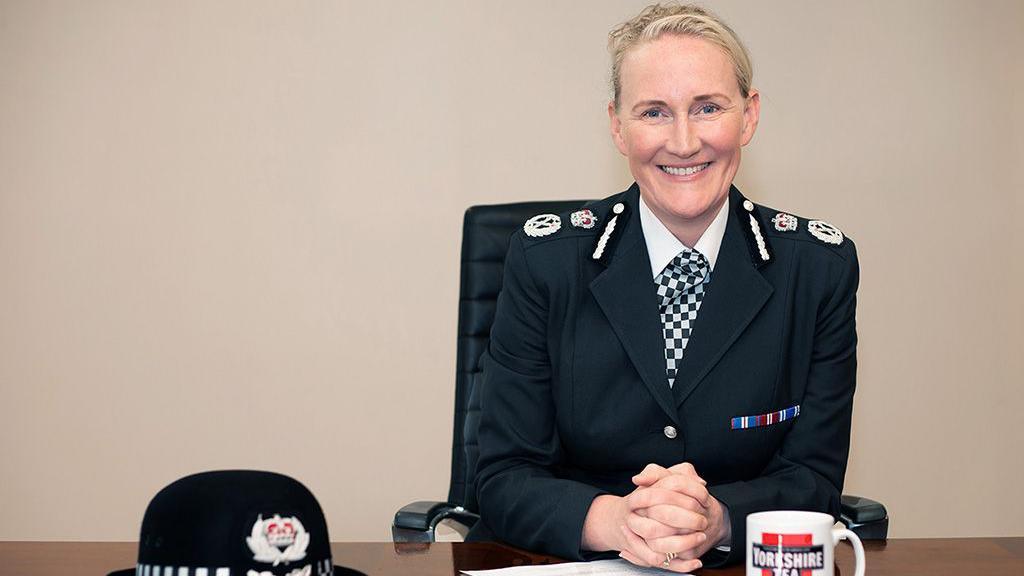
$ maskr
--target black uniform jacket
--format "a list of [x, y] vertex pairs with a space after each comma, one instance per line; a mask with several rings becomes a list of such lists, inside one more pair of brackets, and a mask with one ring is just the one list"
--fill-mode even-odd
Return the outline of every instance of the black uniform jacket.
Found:
[[[673, 388], [668, 387], [660, 312], [638, 210], [638, 187], [590, 205], [599, 221], [591, 230], [571, 226], [568, 214], [561, 215], [562, 229], [541, 238], [529, 237], [521, 229], [512, 236], [488, 350], [483, 355], [477, 481], [481, 518], [469, 539], [494, 539], [569, 559], [592, 559], [580, 548], [583, 523], [592, 500], [599, 494], [626, 495], [634, 489], [630, 479], [651, 462], [667, 467], [689, 461], [708, 483], [710, 493], [730, 510], [733, 550], [727, 555], [713, 550], [704, 559], [709, 566], [743, 560], [746, 514], [769, 509], [815, 510], [837, 515], [848, 453], [856, 365], [855, 300], [859, 269], [854, 244], [847, 238], [836, 246], [813, 237], [801, 217], [796, 231], [777, 232], [771, 221], [777, 211], [758, 206], [744, 207], [745, 198], [733, 187], [725, 235]], [[774, 424], [733, 429], [734, 417], [772, 414], [799, 405], [799, 415]], [[617, 202], [625, 205], [601, 260], [592, 255]], [[751, 230], [751, 215], [759, 224], [763, 246]]]

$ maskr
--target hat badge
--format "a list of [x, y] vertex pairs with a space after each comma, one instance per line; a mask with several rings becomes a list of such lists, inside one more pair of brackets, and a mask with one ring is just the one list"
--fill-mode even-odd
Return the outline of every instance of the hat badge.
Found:
[[275, 566], [295, 560], [300, 560], [306, 556], [306, 550], [311, 537], [297, 517], [284, 518], [276, 514], [271, 518], [263, 519], [262, 514], [258, 517], [252, 528], [250, 536], [245, 539], [254, 556], [255, 561], [271, 563]]

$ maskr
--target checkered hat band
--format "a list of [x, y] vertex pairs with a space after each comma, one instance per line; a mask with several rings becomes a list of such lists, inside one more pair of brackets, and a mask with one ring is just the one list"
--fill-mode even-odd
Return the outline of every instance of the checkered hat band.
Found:
[[181, 567], [141, 564], [136, 566], [136, 576], [231, 576], [232, 572], [230, 568], [226, 567]]
[[[187, 567], [141, 564], [136, 565], [136, 576], [246, 576], [249, 571], [260, 572], [260, 570], [247, 570], [239, 569], [233, 570], [229, 567]], [[318, 560], [310, 570], [310, 576], [332, 576], [334, 567], [332, 559]]]
[[661, 318], [664, 327], [666, 374], [670, 387], [674, 385], [677, 372], [677, 366], [685, 350], [705, 292], [705, 287], [709, 279], [709, 265], [705, 257], [698, 251], [684, 248], [665, 268], [655, 279], [657, 293], [660, 299]]

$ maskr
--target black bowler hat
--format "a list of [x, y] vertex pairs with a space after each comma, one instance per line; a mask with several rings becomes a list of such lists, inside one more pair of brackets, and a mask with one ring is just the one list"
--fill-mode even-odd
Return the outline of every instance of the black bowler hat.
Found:
[[269, 472], [237, 470], [205, 472], [181, 478], [163, 489], [149, 503], [142, 522], [137, 567], [115, 572], [108, 576], [362, 576], [361, 572], [333, 565], [325, 517], [313, 494], [297, 480], [284, 475]]

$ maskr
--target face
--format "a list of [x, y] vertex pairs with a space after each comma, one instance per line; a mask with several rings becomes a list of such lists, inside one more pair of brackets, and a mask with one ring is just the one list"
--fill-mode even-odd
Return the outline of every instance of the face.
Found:
[[686, 36], [667, 35], [636, 47], [626, 54], [620, 69], [621, 88], [618, 110], [609, 103], [612, 136], [620, 152], [627, 157], [632, 175], [638, 184], [645, 202], [670, 230], [699, 228], [701, 233], [714, 218], [726, 198], [740, 163], [741, 149], [753, 136], [759, 118], [759, 95], [754, 91], [745, 99], [741, 94], [731, 60], [723, 50], [704, 40]]

